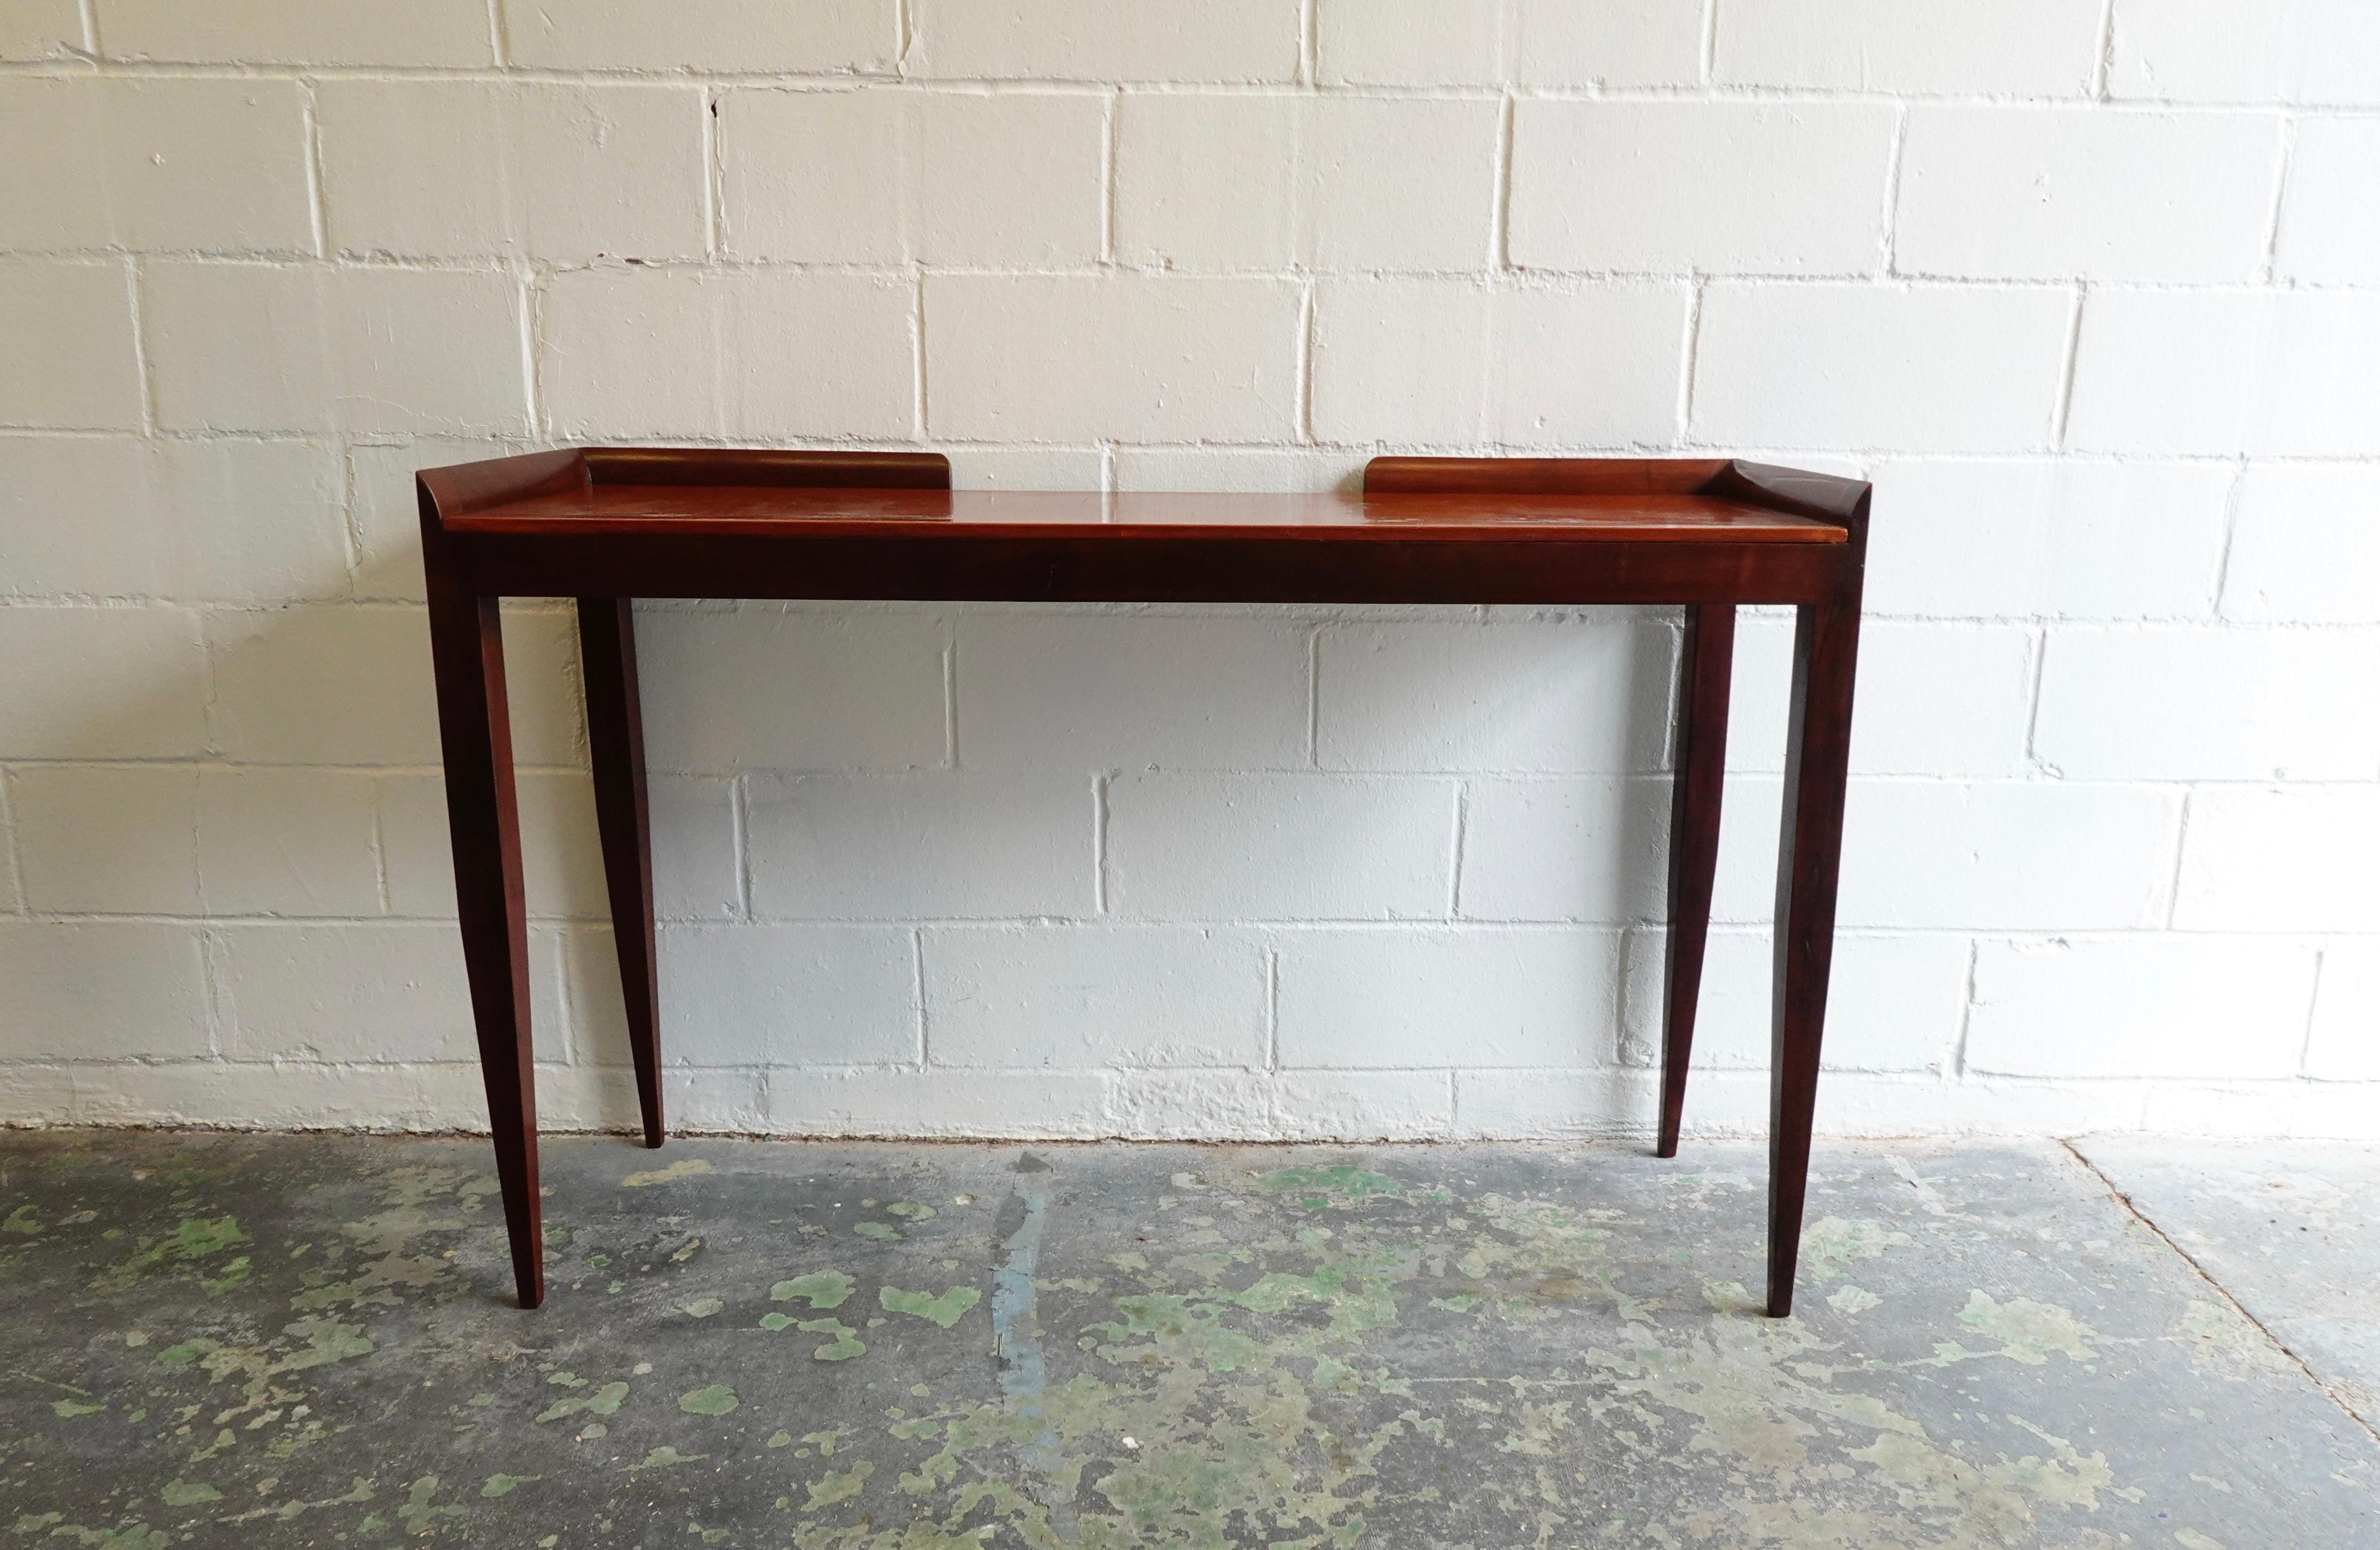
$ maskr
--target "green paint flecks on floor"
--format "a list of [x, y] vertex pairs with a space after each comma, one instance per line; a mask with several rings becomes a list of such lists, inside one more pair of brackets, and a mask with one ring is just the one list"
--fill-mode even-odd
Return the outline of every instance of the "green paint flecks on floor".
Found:
[[939, 1296], [915, 1291], [901, 1290], [888, 1286], [879, 1290], [880, 1305], [889, 1312], [911, 1314], [929, 1321], [945, 1329], [950, 1327], [980, 1300], [981, 1292], [974, 1287], [951, 1287]]
[[440, 1139], [66, 1133], [0, 1135], [0, 1521], [32, 1545], [711, 1544], [808, 1550], [986, 1550], [986, 1546], [1572, 1546], [2079, 1550], [2380, 1544], [2380, 1444], [2059, 1148], [1821, 1148], [1796, 1319], [1757, 1317], [1762, 1160], [1755, 1148], [1701, 1147], [1690, 1167], [1608, 1147], [1257, 1148], [819, 1145], [678, 1142], [668, 1168], [608, 1140], [547, 1144], [550, 1302], [535, 1314], [511, 1307], [505, 1241], [484, 1144]]
[[713, 1165], [707, 1159], [696, 1157], [682, 1157], [661, 1169], [630, 1173], [620, 1181], [624, 1187], [646, 1187], [691, 1179], [712, 1171]]
[[804, 1300], [816, 1311], [830, 1311], [842, 1305], [857, 1287], [855, 1279], [838, 1269], [828, 1268], [777, 1282], [771, 1288], [769, 1295], [772, 1301]]
[[799, 1322], [796, 1327], [803, 1333], [830, 1335], [835, 1338], [829, 1343], [816, 1348], [812, 1353], [816, 1361], [837, 1362], [865, 1354], [868, 1347], [856, 1338], [858, 1331], [832, 1317]]

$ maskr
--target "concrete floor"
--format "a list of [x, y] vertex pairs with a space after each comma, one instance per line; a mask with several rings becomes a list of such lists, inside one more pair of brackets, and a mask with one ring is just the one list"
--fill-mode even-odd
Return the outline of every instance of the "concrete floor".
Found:
[[1784, 1323], [1755, 1315], [1766, 1168], [1758, 1148], [1698, 1144], [1674, 1164], [1620, 1147], [976, 1146], [552, 1141], [546, 1149], [552, 1299], [540, 1314], [513, 1309], [488, 1147], [474, 1140], [77, 1132], [0, 1135], [0, 1545], [718, 1545], [889, 1550], [997, 1546], [1802, 1546], [2212, 1550], [2380, 1547], [2378, 1151], [2143, 1144], [1824, 1145], [1814, 1175], [1800, 1313]]

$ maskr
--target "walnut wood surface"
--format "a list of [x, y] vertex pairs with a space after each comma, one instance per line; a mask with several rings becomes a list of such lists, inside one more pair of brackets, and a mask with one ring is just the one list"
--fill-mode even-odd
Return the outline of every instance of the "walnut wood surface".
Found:
[[418, 477], [462, 929], [521, 1301], [535, 1307], [542, 1292], [519, 842], [496, 599], [509, 594], [578, 598], [598, 808], [648, 1144], [662, 1137], [650, 845], [630, 598], [652, 596], [1139, 601], [1682, 603], [1688, 606], [1674, 802], [1660, 1152], [1676, 1149], [1717, 848], [1734, 604], [1789, 603], [1799, 609], [1776, 938], [1768, 1311], [1791, 1311], [1831, 951], [1869, 487], [1830, 476], [1725, 459], [1373, 459], [1361, 495], [952, 493], [947, 461], [929, 454], [602, 448], [538, 454], [424, 471]]
[[771, 488], [742, 485], [611, 484], [542, 492], [473, 511], [451, 522], [455, 534], [576, 535], [662, 532], [686, 535], [765, 536], [793, 540], [913, 535], [921, 528], [978, 529], [1006, 539], [1075, 539], [1093, 528], [1109, 543], [1128, 543], [1145, 534], [1177, 539], [1208, 534], [1235, 540], [1267, 538], [1310, 542], [1495, 539], [1501, 540], [1841, 544], [1846, 535], [1840, 525], [1715, 495], [1674, 491], [1345, 494], [1127, 493]]

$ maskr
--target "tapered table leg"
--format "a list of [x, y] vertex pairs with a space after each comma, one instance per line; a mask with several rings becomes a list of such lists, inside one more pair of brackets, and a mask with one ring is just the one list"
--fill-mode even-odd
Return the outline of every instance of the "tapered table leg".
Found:
[[577, 601], [594, 793], [646, 1145], [659, 1148], [664, 1136], [660, 1081], [657, 962], [649, 808], [638, 674], [630, 599], [581, 597]]
[[1856, 582], [1846, 599], [1798, 610], [1774, 941], [1770, 1205], [1767, 1312], [1774, 1317], [1791, 1313], [1803, 1217], [1835, 922], [1859, 619]]
[[1689, 605], [1685, 616], [1678, 703], [1677, 744], [1670, 843], [1669, 911], [1664, 987], [1664, 1044], [1658, 1156], [1673, 1157], [1677, 1155], [1707, 932], [1719, 835], [1735, 616], [1732, 604]]
[[433, 562], [429, 575], [430, 617], [461, 932], [519, 1302], [524, 1308], [536, 1308], [544, 1297], [524, 890], [500, 621], [496, 599], [474, 596], [463, 581]]

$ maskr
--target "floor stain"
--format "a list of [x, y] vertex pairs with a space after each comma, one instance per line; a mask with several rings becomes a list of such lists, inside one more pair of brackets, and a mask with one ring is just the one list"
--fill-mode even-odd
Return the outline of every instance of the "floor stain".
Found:
[[1584, 1544], [1969, 1550], [2380, 1544], [2380, 1447], [2257, 1327], [2057, 1146], [1824, 1147], [1814, 1169], [1801, 1313], [1786, 1322], [1758, 1316], [1760, 1155], [1722, 1145], [1686, 1167], [1615, 1147], [982, 1146], [674, 1142], [666, 1167], [622, 1142], [557, 1139], [546, 1147], [549, 1304], [512, 1309], [502, 1214], [484, 1142], [59, 1132], [0, 1135], [0, 1533], [26, 1545], [643, 1545], [684, 1543], [811, 1550], [948, 1550], [989, 1546], [1493, 1547]]

